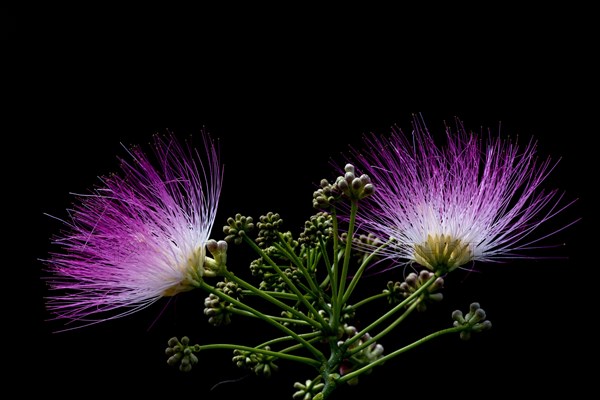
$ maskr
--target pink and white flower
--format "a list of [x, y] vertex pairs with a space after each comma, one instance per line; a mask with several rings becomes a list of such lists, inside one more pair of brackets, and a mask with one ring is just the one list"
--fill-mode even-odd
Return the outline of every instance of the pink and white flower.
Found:
[[72, 320], [78, 326], [125, 316], [151, 305], [161, 298], [195, 288], [203, 277], [207, 242], [215, 219], [223, 174], [217, 147], [208, 134], [202, 132], [204, 152], [200, 152], [189, 144], [180, 144], [173, 134], [154, 135], [153, 154], [148, 155], [139, 147], [130, 148], [128, 159], [120, 158], [121, 173], [101, 178], [101, 183], [89, 194], [77, 195], [75, 204], [69, 212], [69, 219], [63, 221], [66, 228], [53, 238], [53, 243], [60, 246], [60, 251], [53, 252], [45, 262], [50, 275], [47, 279], [50, 290], [46, 307], [58, 319]]
[[[540, 187], [555, 166], [550, 159], [540, 160], [536, 152], [536, 142], [531, 140], [522, 148], [517, 143], [489, 135], [486, 142], [475, 134], [467, 132], [461, 120], [456, 119], [456, 129], [446, 127], [447, 146], [437, 146], [420, 116], [414, 116], [412, 136], [407, 136], [395, 128], [389, 137], [382, 137], [372, 134], [365, 137], [366, 145], [362, 151], [351, 149], [356, 168], [370, 177], [374, 187], [374, 193], [361, 202], [357, 221], [359, 228], [384, 242], [393, 239], [378, 255], [384, 260], [391, 260], [400, 265], [416, 263], [436, 272], [445, 273], [471, 262], [533, 257], [527, 251], [537, 247], [540, 241], [562, 229], [556, 227], [549, 233], [543, 233], [538, 228], [570, 205], [562, 202], [564, 195], [555, 190], [544, 191]], [[376, 245], [362, 243], [362, 249], [372, 250]]]

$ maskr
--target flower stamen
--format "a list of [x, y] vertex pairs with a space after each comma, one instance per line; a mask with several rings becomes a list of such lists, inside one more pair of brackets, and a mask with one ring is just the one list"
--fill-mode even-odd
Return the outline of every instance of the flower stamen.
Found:
[[206, 253], [205, 246], [200, 246], [197, 250], [192, 253], [188, 259], [186, 264], [180, 267], [185, 273], [184, 278], [172, 286], [168, 288], [163, 292], [163, 296], [167, 297], [174, 296], [180, 293], [192, 290], [198, 287], [204, 273], [204, 264], [206, 259], [205, 257]]
[[473, 259], [473, 254], [468, 243], [465, 243], [459, 239], [456, 239], [449, 235], [439, 234], [432, 235], [428, 234], [427, 241], [421, 244], [414, 244], [414, 258], [417, 263], [435, 272], [447, 273], [468, 262]]

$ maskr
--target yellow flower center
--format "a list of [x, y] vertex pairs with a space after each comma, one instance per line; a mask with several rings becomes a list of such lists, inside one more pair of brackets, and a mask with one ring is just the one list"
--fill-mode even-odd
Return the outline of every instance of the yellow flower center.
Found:
[[190, 256], [185, 264], [180, 267], [184, 270], [184, 277], [180, 280], [168, 288], [163, 292], [163, 296], [168, 297], [184, 292], [192, 290], [198, 287], [198, 283], [202, 281], [202, 279], [204, 268], [203, 268], [206, 250], [204, 244], [195, 251]]
[[455, 239], [448, 235], [437, 235], [428, 235], [427, 241], [421, 244], [415, 244], [414, 253], [414, 258], [417, 263], [435, 272], [439, 272], [444, 273], [449, 272], [466, 263], [472, 260], [473, 255], [468, 244], [463, 242], [459, 239]]

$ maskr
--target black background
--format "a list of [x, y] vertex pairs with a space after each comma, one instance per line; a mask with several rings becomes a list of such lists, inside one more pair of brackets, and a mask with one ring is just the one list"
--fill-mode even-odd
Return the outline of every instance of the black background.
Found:
[[[396, 30], [412, 18], [405, 16], [388, 25], [390, 32], [371, 31], [361, 24], [349, 24], [342, 30], [332, 29], [326, 40], [301, 23], [291, 26], [292, 35], [279, 36], [289, 21], [280, 20], [277, 26], [232, 22], [207, 26], [208, 16], [192, 21], [162, 17], [144, 21], [140, 16], [94, 18], [88, 13], [75, 17], [19, 17], [5, 47], [4, 136], [3, 159], [6, 232], [4, 242], [6, 260], [4, 338], [6, 380], [18, 391], [77, 398], [89, 395], [170, 395], [213, 399], [240, 394], [267, 399], [291, 398], [293, 382], [313, 378], [314, 372], [281, 362], [281, 372], [266, 381], [233, 367], [228, 350], [200, 353], [200, 364], [188, 375], [167, 366], [164, 351], [168, 337], [189, 335], [194, 342], [257, 342], [268, 334], [266, 327], [237, 319], [226, 329], [210, 328], [202, 314], [204, 293], [190, 292], [158, 304], [131, 317], [70, 332], [52, 333], [61, 326], [46, 319], [40, 258], [48, 256], [51, 236], [62, 226], [44, 214], [65, 217], [72, 200], [71, 192], [84, 193], [104, 175], [118, 170], [117, 155], [124, 155], [123, 145], [148, 143], [154, 133], [170, 129], [181, 137], [196, 135], [203, 127], [220, 140], [225, 173], [223, 190], [213, 236], [218, 239], [225, 219], [238, 212], [258, 216], [272, 210], [280, 213], [290, 231], [298, 232], [311, 213], [312, 190], [321, 178], [335, 178], [328, 159], [338, 157], [350, 145], [359, 146], [362, 133], [387, 134], [394, 123], [409, 133], [411, 113], [421, 112], [436, 136], [441, 137], [444, 122], [459, 116], [471, 131], [489, 127], [526, 143], [532, 135], [539, 141], [539, 156], [562, 160], [543, 186], [566, 191], [566, 199], [580, 200], [541, 230], [545, 231], [582, 217], [581, 221], [546, 242], [567, 244], [551, 252], [566, 258], [479, 265], [480, 274], [456, 273], [446, 281], [445, 300], [381, 340], [387, 352], [450, 322], [450, 312], [477, 300], [487, 312], [494, 328], [466, 342], [450, 336], [433, 341], [377, 368], [356, 387], [340, 389], [335, 398], [358, 399], [392, 391], [394, 397], [417, 395], [428, 397], [451, 394], [544, 395], [566, 392], [581, 398], [591, 387], [598, 347], [595, 331], [597, 281], [592, 192], [598, 179], [595, 145], [598, 130], [597, 111], [592, 101], [598, 79], [588, 72], [594, 70], [580, 24], [567, 35], [540, 25], [530, 36], [506, 39], [504, 22], [482, 42], [473, 39], [481, 33], [468, 24], [454, 40], [447, 37], [458, 25], [449, 26], [429, 44], [417, 42], [428, 22], [417, 31]], [[360, 291], [379, 292], [388, 279], [400, 279], [402, 270], [361, 281]], [[229, 268], [246, 268], [243, 251], [230, 250]], [[526, 17], [521, 25], [510, 24], [512, 30], [532, 26]], [[478, 29], [492, 22], [488, 17], [478, 20]]]

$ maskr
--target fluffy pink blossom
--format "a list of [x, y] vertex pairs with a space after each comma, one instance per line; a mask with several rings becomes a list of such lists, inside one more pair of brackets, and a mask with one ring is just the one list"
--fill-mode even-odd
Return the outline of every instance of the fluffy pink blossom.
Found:
[[193, 289], [202, 277], [207, 243], [214, 222], [221, 188], [223, 172], [219, 159], [218, 149], [207, 133], [201, 132], [204, 150], [200, 152], [188, 142], [181, 144], [172, 133], [153, 136], [153, 152], [149, 156], [139, 147], [130, 148], [127, 159], [120, 157], [121, 173], [101, 178], [101, 183], [88, 194], [78, 195], [61, 232], [52, 239], [61, 251], [52, 252], [45, 262], [49, 273], [47, 280], [50, 290], [46, 307], [58, 319], [67, 319], [79, 326], [124, 316], [149, 306], [161, 298]]
[[[416, 263], [434, 271], [444, 273], [471, 262], [532, 257], [530, 250], [538, 246], [540, 241], [560, 230], [555, 228], [546, 234], [538, 228], [570, 205], [563, 202], [564, 195], [555, 190], [545, 191], [541, 186], [556, 164], [547, 159], [540, 159], [536, 153], [536, 142], [531, 140], [522, 148], [515, 142], [488, 135], [486, 140], [466, 130], [462, 122], [456, 118], [455, 130], [446, 125], [446, 147], [438, 146], [420, 116], [414, 116], [412, 135], [408, 136], [395, 128], [387, 138], [373, 134], [366, 136], [363, 151], [350, 150], [357, 169], [370, 177], [374, 187], [374, 194], [361, 202], [358, 218], [358, 227], [383, 242], [394, 239], [379, 255], [382, 261], [391, 260], [400, 265]], [[371, 250], [375, 244], [371, 242], [360, 246]]]

